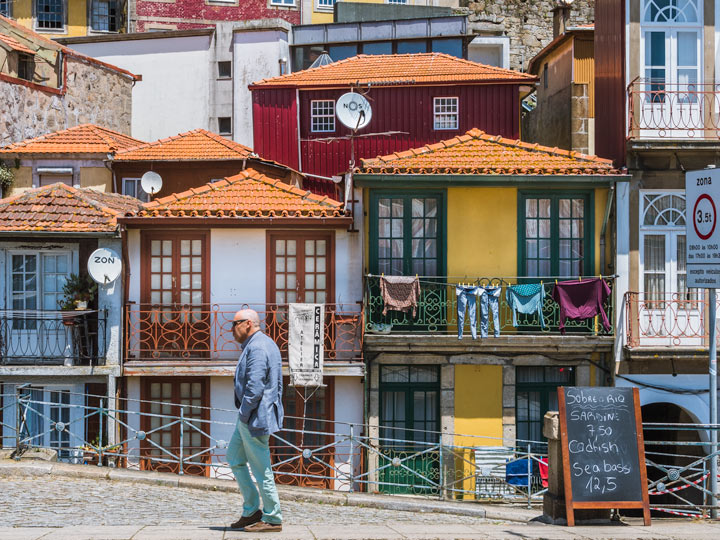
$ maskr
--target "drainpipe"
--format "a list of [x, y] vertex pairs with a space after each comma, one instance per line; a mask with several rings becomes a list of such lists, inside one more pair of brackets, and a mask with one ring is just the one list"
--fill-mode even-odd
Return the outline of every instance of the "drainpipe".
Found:
[[299, 89], [296, 89], [296, 120], [297, 140], [298, 162], [298, 171], [302, 173], [303, 171], [302, 167], [301, 148], [300, 125], [300, 108], [299, 93]]
[[103, 161], [105, 167], [111, 172], [112, 176], [112, 185], [113, 193], [119, 193], [117, 186], [116, 174], [114, 170], [111, 166], [113, 159], [113, 154], [109, 153], [107, 155], [107, 159]]
[[613, 183], [610, 187], [605, 210], [600, 237], [600, 273], [603, 273], [605, 270], [607, 225], [609, 220], [610, 213], [614, 197], [615, 190], [615, 186]]

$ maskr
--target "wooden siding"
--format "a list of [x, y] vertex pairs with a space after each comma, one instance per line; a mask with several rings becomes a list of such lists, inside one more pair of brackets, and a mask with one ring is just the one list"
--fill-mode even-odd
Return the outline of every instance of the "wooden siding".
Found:
[[574, 82], [580, 84], [588, 84], [588, 89], [589, 105], [588, 110], [590, 119], [595, 117], [595, 97], [594, 86], [595, 74], [594, 51], [594, 42], [589, 39], [580, 39], [576, 37], [574, 40]]
[[254, 151], [259, 154], [262, 158], [272, 160], [296, 169], [300, 169], [300, 164], [298, 158], [298, 138], [296, 96], [295, 90], [279, 89], [270, 89], [261, 91], [252, 91]]
[[604, 112], [595, 119], [595, 134], [596, 154], [604, 158], [612, 159], [616, 167], [625, 166], [625, 125], [626, 103], [625, 76], [625, 0], [597, 0], [595, 7], [595, 93], [599, 97], [598, 108]]
[[[406, 132], [398, 135], [360, 138], [356, 140], [356, 164], [361, 159], [406, 150], [453, 137], [476, 127], [489, 133], [515, 139], [519, 138], [519, 87], [515, 85], [497, 85], [465, 85], [428, 87], [372, 88], [368, 95], [373, 107], [373, 120], [361, 133], [374, 133], [390, 131]], [[278, 110], [294, 99], [295, 90], [279, 89], [275, 90], [257, 90], [253, 91], [255, 149], [262, 157], [275, 160], [291, 166], [297, 166], [297, 139], [292, 140], [289, 134], [295, 130], [295, 114], [283, 114]], [[346, 89], [300, 91], [300, 130], [302, 171], [327, 177], [347, 171], [350, 157], [350, 141], [316, 142], [312, 140], [348, 135], [349, 131], [336, 121], [336, 131], [327, 133], [310, 133], [310, 102], [321, 98], [336, 100]], [[434, 97], [459, 97], [459, 126], [457, 130], [433, 130], [433, 101]]]

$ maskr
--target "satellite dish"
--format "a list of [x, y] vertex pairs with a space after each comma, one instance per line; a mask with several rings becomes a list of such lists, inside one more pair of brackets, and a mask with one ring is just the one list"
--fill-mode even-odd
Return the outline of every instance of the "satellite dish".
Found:
[[368, 125], [372, 117], [372, 111], [369, 101], [363, 96], [357, 93], [351, 93], [342, 94], [336, 103], [336, 114], [339, 121], [348, 128], [355, 130], [362, 129]]
[[94, 251], [89, 257], [87, 265], [88, 272], [94, 281], [100, 284], [106, 284], [116, 280], [119, 276], [122, 269], [122, 263], [121, 259], [116, 252], [108, 248], [101, 248]]
[[153, 195], [161, 190], [162, 186], [162, 180], [161, 176], [157, 173], [153, 171], [147, 171], [141, 178], [141, 186], [144, 191], [149, 194]]

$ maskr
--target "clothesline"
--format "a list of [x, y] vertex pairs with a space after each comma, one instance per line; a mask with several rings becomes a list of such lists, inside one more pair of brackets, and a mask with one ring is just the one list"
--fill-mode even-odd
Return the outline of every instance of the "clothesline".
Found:
[[[541, 283], [547, 281], [548, 285], [553, 281], [564, 280], [568, 281], [576, 279], [570, 276], [561, 277], [559, 276], [507, 276], [500, 278], [474, 278], [466, 276], [442, 276], [451, 279], [467, 279], [475, 281], [463, 282], [457, 282], [453, 283], [436, 281], [432, 276], [416, 276], [419, 283], [448, 286], [453, 287], [466, 285], [469, 286], [479, 285], [481, 280], [487, 280], [491, 285], [494, 280], [505, 281], [509, 279], [518, 280], [535, 280], [534, 282]], [[618, 274], [609, 275], [579, 276], [578, 279], [591, 279], [598, 278], [602, 279], [613, 278], [619, 278]], [[371, 278], [383, 278], [384, 274], [379, 275], [375, 274], [368, 274], [364, 277]], [[510, 282], [505, 285], [515, 285]]]

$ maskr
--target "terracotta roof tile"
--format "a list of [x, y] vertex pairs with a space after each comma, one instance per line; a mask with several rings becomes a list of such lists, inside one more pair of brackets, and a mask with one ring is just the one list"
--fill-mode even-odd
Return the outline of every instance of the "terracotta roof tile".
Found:
[[32, 50], [18, 41], [14, 38], [4, 33], [0, 33], [0, 41], [13, 50], [33, 55], [35, 55], [35, 51]]
[[28, 190], [18, 195], [0, 200], [0, 232], [99, 232], [114, 232], [117, 227], [117, 217], [138, 210], [142, 203], [137, 199], [119, 194], [101, 193], [89, 188], [74, 188], [61, 183]]
[[287, 217], [313, 216], [322, 217], [333, 217], [344, 216], [342, 204], [326, 197], [322, 197], [270, 178], [252, 169], [246, 169], [237, 175], [180, 193], [167, 196], [144, 204], [138, 215], [142, 217]]
[[257, 88], [274, 87], [308, 88], [313, 87], [342, 87], [357, 83], [377, 86], [448, 83], [487, 82], [532, 82], [537, 80], [535, 76], [512, 70], [481, 64], [458, 58], [442, 53], [421, 53], [417, 54], [376, 55], [360, 55], [319, 67], [259, 81], [250, 85], [251, 89]]
[[596, 175], [619, 174], [618, 170], [614, 169], [610, 160], [526, 142], [488, 135], [476, 128], [459, 137], [415, 149], [412, 156], [407, 156], [407, 152], [403, 152], [370, 159], [363, 159], [360, 171], [365, 174], [441, 174], [464, 175]]
[[144, 144], [118, 152], [115, 157], [115, 161], [182, 161], [201, 160], [199, 161], [242, 159], [255, 157], [252, 149], [211, 132], [201, 129], [196, 129], [191, 131], [149, 143]]
[[0, 149], [0, 156], [7, 156], [21, 154], [56, 154], [79, 153], [97, 153], [102, 154], [113, 153], [119, 150], [137, 146], [144, 142], [103, 127], [91, 124], [83, 124], [67, 129], [51, 133], [9, 145]]

